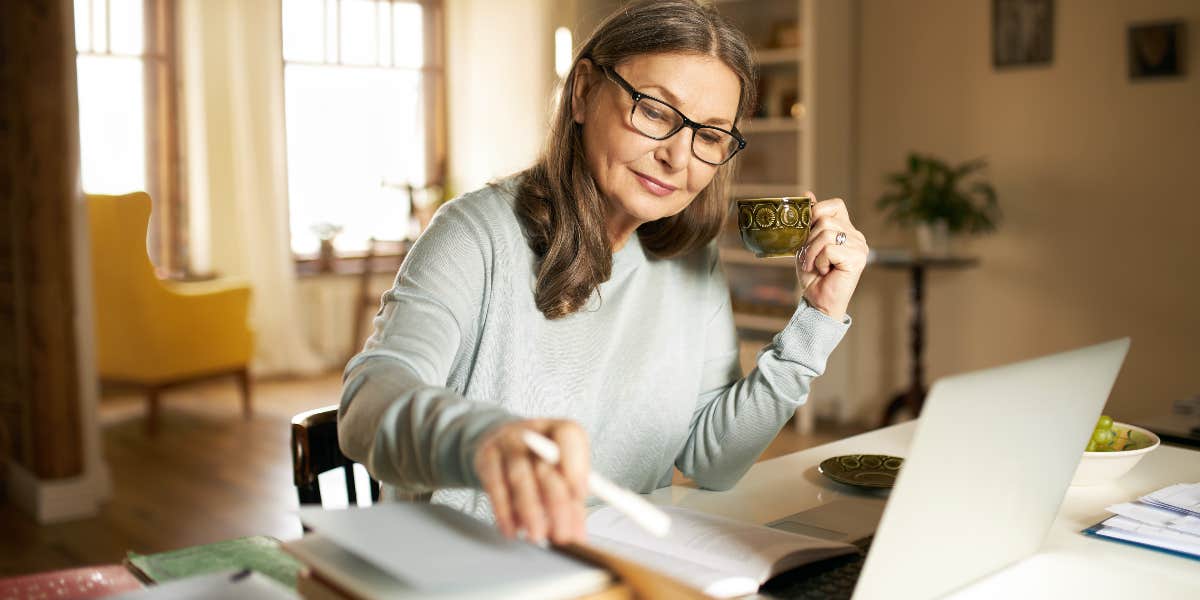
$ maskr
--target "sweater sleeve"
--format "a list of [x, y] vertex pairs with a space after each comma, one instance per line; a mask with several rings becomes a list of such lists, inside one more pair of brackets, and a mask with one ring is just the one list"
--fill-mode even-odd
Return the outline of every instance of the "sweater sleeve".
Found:
[[703, 488], [721, 490], [731, 488], [749, 468], [799, 406], [806, 402], [812, 380], [824, 372], [826, 361], [850, 326], [850, 317], [841, 322], [810, 306], [802, 299], [787, 325], [758, 353], [755, 369], [741, 377], [737, 337], [726, 280], [714, 253], [710, 265], [714, 309], [707, 322], [705, 353], [701, 391], [692, 418], [689, 436], [676, 459], [676, 467]]
[[402, 494], [418, 494], [445, 487], [479, 487], [473, 464], [474, 450], [483, 434], [497, 424], [517, 418], [495, 405], [472, 401], [444, 386], [454, 359], [481, 319], [493, 249], [486, 227], [454, 201], [444, 206], [409, 252], [392, 288], [383, 295], [382, 308], [374, 320], [374, 330], [363, 351], [350, 360], [346, 368], [338, 417], [339, 444], [345, 456], [362, 463], [375, 478], [395, 486]]

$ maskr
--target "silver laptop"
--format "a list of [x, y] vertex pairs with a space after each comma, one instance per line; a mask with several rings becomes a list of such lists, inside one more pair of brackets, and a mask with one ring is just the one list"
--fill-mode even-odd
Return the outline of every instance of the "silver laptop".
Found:
[[1126, 338], [1001, 367], [939, 379], [929, 392], [902, 470], [888, 501], [853, 590], [855, 600], [883, 598], [923, 599], [943, 596], [1037, 552], [1056, 515], [1092, 429], [1105, 404], [1131, 342]]

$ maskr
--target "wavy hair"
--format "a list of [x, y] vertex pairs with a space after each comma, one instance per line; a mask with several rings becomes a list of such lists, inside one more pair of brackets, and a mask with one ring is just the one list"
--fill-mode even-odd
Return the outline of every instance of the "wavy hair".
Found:
[[[737, 74], [741, 88], [735, 123], [754, 106], [757, 74], [744, 35], [718, 14], [715, 8], [690, 0], [640, 0], [623, 7], [603, 21], [574, 57], [573, 67], [566, 76], [544, 150], [535, 164], [526, 170], [516, 193], [516, 212], [528, 244], [538, 258], [535, 299], [538, 309], [549, 319], [559, 319], [580, 310], [600, 284], [611, 276], [612, 250], [606, 228], [607, 205], [590, 172], [585, 159], [581, 126], [572, 119], [572, 95], [580, 61], [586, 58], [597, 65], [616, 66], [636, 56], [661, 53], [690, 53], [711, 56], [723, 61]], [[682, 212], [640, 226], [636, 232], [644, 248], [657, 258], [669, 258], [687, 254], [707, 244], [718, 235], [726, 216], [729, 185], [739, 157], [718, 168], [713, 179]]]

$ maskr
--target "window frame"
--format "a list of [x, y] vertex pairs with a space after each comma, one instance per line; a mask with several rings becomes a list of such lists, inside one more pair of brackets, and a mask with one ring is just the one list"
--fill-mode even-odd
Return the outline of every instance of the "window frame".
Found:
[[[445, 10], [443, 0], [370, 0], [376, 3], [377, 13], [379, 5], [416, 4], [422, 6], [423, 62], [418, 68], [381, 64], [377, 59], [375, 64], [347, 63], [342, 59], [340, 18], [342, 13], [343, 0], [320, 0], [324, 8], [322, 16], [325, 51], [323, 57], [329, 57], [329, 43], [328, 6], [331, 2], [337, 6], [335, 13], [339, 21], [335, 30], [338, 37], [334, 51], [335, 60], [289, 60], [284, 55], [282, 45], [280, 51], [281, 69], [285, 71], [288, 65], [335, 67], [340, 68], [377, 68], [416, 71], [420, 73], [423, 104], [426, 108], [425, 131], [425, 173], [427, 185], [445, 185], [447, 146], [445, 52]], [[338, 263], [348, 269], [360, 271], [373, 266], [364, 264], [367, 253], [360, 251], [340, 251], [334, 251]], [[292, 251], [298, 275], [307, 276], [315, 274], [311, 266], [318, 257], [318, 253], [299, 253]], [[386, 250], [376, 258], [395, 258], [404, 256], [402, 251]], [[395, 36], [394, 23], [389, 20], [389, 42], [394, 44]], [[280, 40], [284, 39], [283, 22], [280, 18]], [[284, 126], [283, 134], [286, 148], [287, 130]], [[284, 110], [286, 115], [287, 104], [285, 95]]]
[[[137, 58], [142, 62], [144, 102], [144, 132], [146, 191], [153, 201], [153, 225], [147, 234], [150, 257], [160, 278], [187, 279], [192, 275], [188, 272], [186, 206], [181, 165], [183, 159], [180, 138], [178, 86], [178, 67], [175, 25], [176, 0], [142, 0], [143, 28], [143, 47], [140, 53], [114, 52], [112, 48], [111, 0], [87, 0], [89, 7], [88, 49], [80, 49], [73, 39], [77, 60], [79, 56]], [[101, 26], [105, 30], [106, 49], [96, 49], [96, 32]], [[97, 23], [95, 7], [98, 3], [105, 6], [104, 23]]]

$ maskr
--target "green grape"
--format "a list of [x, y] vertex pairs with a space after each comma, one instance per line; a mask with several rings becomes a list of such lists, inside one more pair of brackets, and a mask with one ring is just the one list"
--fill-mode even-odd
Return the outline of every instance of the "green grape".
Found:
[[1103, 433], [1103, 440], [1097, 443], [1102, 446], [1106, 449], [1110, 449], [1113, 443], [1116, 439], [1116, 433], [1111, 430], [1105, 430]]
[[1108, 451], [1112, 450], [1111, 446], [1117, 440], [1117, 435], [1112, 418], [1107, 415], [1101, 415], [1098, 420], [1086, 447], [1086, 451]]

